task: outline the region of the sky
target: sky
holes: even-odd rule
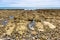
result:
[[[0,0],[0,7],[60,7],[60,0]]]

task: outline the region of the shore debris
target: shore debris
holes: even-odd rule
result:
[[[14,19],[14,16],[9,16],[10,19]]]
[[[35,21],[34,20],[32,21],[28,24],[29,29],[34,30],[35,25]]]
[[[2,23],[3,27],[4,25],[5,27],[8,22],[8,20],[3,20]]]

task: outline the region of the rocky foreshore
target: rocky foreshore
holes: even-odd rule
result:
[[[8,10],[0,10],[0,40],[60,40],[60,10],[58,9],[46,9],[42,10],[44,9],[30,10],[20,10],[16,9],[14,10],[10,10],[6,9]]]

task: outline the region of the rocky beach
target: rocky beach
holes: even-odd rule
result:
[[[60,40],[60,10],[58,9],[41,9],[31,10],[17,9],[9,9],[11,10],[7,9],[3,9],[5,10],[0,10],[0,40]]]

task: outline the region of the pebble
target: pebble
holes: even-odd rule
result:
[[[36,35],[38,33],[35,31],[31,31],[31,34]]]

